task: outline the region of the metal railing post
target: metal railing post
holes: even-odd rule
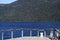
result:
[[[11,39],[13,39],[13,31],[11,31]]]
[[[44,31],[44,35],[46,38],[46,31]]]
[[[2,32],[2,40],[4,40],[4,32]]]
[[[30,30],[30,38],[32,35],[32,30]]]
[[[53,40],[53,29],[50,34],[51,40]]]
[[[22,38],[23,36],[23,30],[21,32],[22,34]]]
[[[37,32],[38,38],[39,36],[39,29]]]

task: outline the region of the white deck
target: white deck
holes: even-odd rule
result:
[[[8,39],[5,40],[51,40],[47,37],[22,37],[18,38]]]

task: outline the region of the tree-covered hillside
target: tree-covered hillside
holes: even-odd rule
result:
[[[18,0],[10,4],[0,4],[0,21],[19,21],[26,22],[30,21],[30,22],[34,21],[38,21],[36,22],[41,21],[60,21],[60,0]]]

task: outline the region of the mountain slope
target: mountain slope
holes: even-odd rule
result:
[[[0,15],[0,21],[26,21],[24,22],[29,21],[60,21],[60,0],[20,0],[16,1],[10,4],[3,7],[2,8],[1,10],[1,6],[0,8],[1,12],[0,10],[1,17]],[[2,11],[3,11],[3,12],[2,13]]]

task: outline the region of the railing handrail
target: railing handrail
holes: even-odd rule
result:
[[[44,29],[39,29],[27,28],[17,28],[15,29],[10,29],[4,30],[0,30],[0,32],[12,31],[17,30],[37,30],[41,31],[48,30],[56,30],[52,28]]]

